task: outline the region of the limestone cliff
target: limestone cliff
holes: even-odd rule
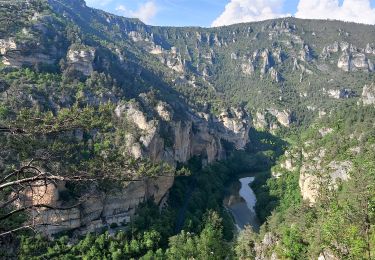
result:
[[[114,112],[117,118],[136,129],[127,133],[126,141],[122,146],[123,152],[135,158],[147,158],[157,162],[166,162],[174,168],[177,162],[185,163],[194,156],[201,156],[204,165],[225,158],[226,152],[223,146],[224,141],[231,143],[235,149],[243,149],[248,142],[251,123],[247,114],[242,108],[231,108],[221,114],[219,119],[212,115],[190,111],[185,119],[175,120],[173,108],[164,102],[159,102],[153,107],[145,95],[141,94],[139,101],[132,100],[127,102],[119,102]],[[168,196],[168,192],[174,181],[174,176],[152,177],[146,177],[141,180],[131,181],[125,186],[115,188],[109,192],[104,192],[94,185],[91,190],[80,197],[77,202],[71,201],[65,201],[58,195],[65,191],[65,183],[50,184],[46,187],[43,183],[27,192],[17,203],[18,207],[30,205],[43,204],[58,208],[52,209],[41,208],[33,211],[32,215],[35,223],[44,224],[39,226],[40,231],[48,235],[52,235],[58,232],[69,230],[75,230],[80,234],[92,231],[108,226],[113,223],[120,225],[129,222],[139,204],[149,199],[153,199],[156,204],[163,204],[162,199]],[[65,210],[58,209],[69,207]],[[80,138],[78,134],[73,134]]]
[[[60,193],[65,190],[65,183],[51,184],[46,187],[43,183],[37,188],[32,189],[33,194],[27,194],[17,202],[19,206],[26,206],[40,204],[47,205],[56,209],[51,209],[41,208],[33,210],[32,215],[34,223],[39,224],[37,228],[46,235],[52,235],[62,231],[73,230],[79,235],[99,230],[104,227],[108,227],[112,224],[122,225],[129,222],[139,204],[149,199],[153,199],[157,205],[159,204],[173,184],[173,175],[153,178],[144,178],[143,180],[131,182],[121,188],[115,188],[110,192],[103,192],[99,190],[94,186],[89,193],[80,198],[79,203],[75,203],[71,208],[60,197]]]
[[[362,93],[361,100],[362,101],[364,105],[371,105],[375,104],[375,84],[370,84],[372,85],[366,85],[363,89]]]
[[[69,67],[73,70],[80,71],[83,75],[88,76],[93,72],[93,63],[95,56],[95,49],[91,47],[83,46],[72,46],[69,50],[67,54],[67,62]]]

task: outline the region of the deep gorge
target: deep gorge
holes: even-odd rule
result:
[[[23,0],[0,2],[0,258],[9,259],[304,259],[372,259],[374,254],[375,112],[375,26],[327,20],[307,20],[291,17],[213,28],[149,26],[137,19],[121,17],[87,6],[83,0]],[[238,196],[240,180],[246,177],[255,177],[248,188],[256,194],[255,210],[259,223],[237,230],[230,206],[245,202]]]

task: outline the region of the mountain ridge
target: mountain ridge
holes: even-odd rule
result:
[[[20,139],[15,131],[0,136],[0,168],[5,174],[46,153],[56,154],[43,167],[65,173],[88,171],[95,176],[102,177],[102,173],[116,174],[115,181],[98,181],[93,184],[64,182],[25,188],[21,187],[21,195],[14,207],[31,207],[30,215],[37,213],[33,223],[40,223],[38,231],[50,236],[69,231],[78,236],[104,228],[129,225],[141,205],[148,200],[155,201],[160,219],[164,219],[163,212],[167,212],[168,222],[173,222],[173,212],[168,211],[168,195],[174,194],[187,211],[192,206],[195,214],[186,217],[185,227],[201,226],[204,210],[214,209],[224,216],[220,194],[234,170],[261,171],[254,185],[258,198],[257,213],[265,223],[259,236],[247,233],[257,256],[262,259],[279,255],[284,258],[299,259],[309,256],[331,255],[357,257],[370,248],[351,248],[344,239],[361,239],[370,232],[342,217],[348,207],[360,208],[355,199],[348,200],[344,189],[352,190],[367,200],[365,186],[355,182],[372,183],[373,118],[375,99],[375,26],[324,20],[304,20],[291,17],[212,28],[148,26],[137,19],[120,17],[100,10],[87,7],[84,1],[62,0],[36,0],[0,4],[0,33],[0,131],[7,126],[29,134]],[[326,215],[341,218],[355,235],[341,234],[341,230]],[[185,166],[192,169],[194,175],[185,180],[176,176]],[[347,253],[339,243],[331,239],[329,231],[335,233],[349,249]],[[353,214],[362,226],[370,225],[357,209]],[[313,235],[318,227],[315,222],[323,226],[321,241],[314,240]],[[56,208],[71,207],[69,211],[37,208],[42,203]],[[200,208],[196,209],[188,201],[193,193]],[[0,228],[6,230],[7,225],[0,222]],[[5,192],[4,199],[14,194]],[[185,188],[189,191],[184,201]],[[47,196],[38,196],[46,190]]]

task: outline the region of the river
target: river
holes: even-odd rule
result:
[[[232,184],[231,191],[231,195],[226,198],[225,199],[224,203],[226,207],[232,215],[239,230],[243,229],[245,225],[251,225],[256,232],[259,232],[260,223],[257,217],[255,210],[256,197],[253,191],[250,187],[250,184],[254,181],[255,177],[245,177],[239,179],[239,183],[237,182]]]

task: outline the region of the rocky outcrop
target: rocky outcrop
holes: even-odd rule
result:
[[[135,31],[130,31],[128,34],[129,37],[132,41],[137,42],[144,41],[144,37],[143,37],[142,33]]]
[[[374,65],[372,61],[365,54],[372,54],[372,48],[369,43],[365,49],[365,50],[357,48],[354,45],[347,42],[334,42],[334,43],[323,48],[323,50],[320,56],[321,58],[326,59],[330,58],[332,54],[338,53],[341,49],[341,54],[339,58],[337,63],[337,67],[347,72],[352,71],[359,71],[357,70],[366,71],[370,71],[368,72],[374,71]]]
[[[338,42],[336,40],[334,43],[327,46],[323,48],[323,50],[321,56],[324,59],[330,58],[331,54],[336,53],[340,50],[340,46]]]
[[[241,64],[241,69],[243,73],[243,74],[248,75],[252,75],[254,73],[255,69],[255,68],[251,60],[250,60],[246,63]]]
[[[281,75],[276,69],[272,68],[270,70],[270,74],[272,81],[278,83],[282,81],[282,77]]]
[[[168,122],[172,120],[173,118],[173,113],[171,109],[167,103],[159,101],[155,109],[157,113],[161,119]]]
[[[95,58],[95,49],[91,47],[85,46],[72,46],[69,50],[67,54],[67,63],[71,69],[81,72],[83,75],[88,76],[93,72],[93,62]]]
[[[160,55],[164,53],[162,52],[164,52],[162,47],[159,45],[152,45],[150,48],[149,52],[152,54],[156,55]]]
[[[355,69],[361,69],[367,71],[372,71],[373,68],[370,69],[369,61],[368,60],[365,54],[361,53],[354,53],[352,57],[352,64]]]
[[[315,204],[319,196],[321,187],[327,187],[331,189],[335,189],[339,181],[345,181],[351,178],[349,174],[353,167],[351,161],[332,161],[328,163],[325,162],[326,153],[326,149],[320,149],[315,151],[309,152],[303,152],[302,167],[301,165],[299,184],[302,196],[304,200],[308,201],[311,205]]]
[[[305,44],[300,52],[300,59],[305,62],[311,62],[313,59],[312,51],[309,45]]]
[[[185,71],[185,67],[186,63],[185,59],[183,59],[181,54],[179,50],[175,47],[171,47],[171,49],[169,50],[165,50],[165,52],[162,48],[151,43],[151,45],[146,48],[148,51],[154,53],[152,54],[156,54],[159,59],[160,62],[174,71],[180,73],[184,73]]]
[[[285,110],[281,111],[277,109],[273,108],[272,108],[262,111],[258,111],[255,113],[255,117],[253,119],[254,126],[258,129],[264,130],[267,129],[274,130],[278,129],[280,125],[284,126],[285,127],[289,127],[292,122],[292,118],[291,113],[289,110]],[[270,115],[274,117],[277,122],[271,122],[269,118],[267,118],[267,115]]]
[[[372,85],[366,85],[363,89],[361,97],[361,100],[364,105],[374,105],[375,103],[375,84],[370,84]]]
[[[11,52],[13,53],[8,53],[7,55],[3,56],[2,63],[6,66],[19,68],[25,65],[27,66],[31,66],[39,64],[52,64],[56,61],[55,60],[51,60],[49,56],[41,53],[37,53],[33,55],[27,56],[23,55],[19,55],[19,53],[15,52]]]
[[[239,150],[244,148],[249,141],[249,132],[251,125],[249,117],[247,113],[241,108],[230,108],[230,109],[221,113],[219,117],[219,124],[215,127],[218,131],[218,136],[222,139],[234,144],[235,148]],[[215,123],[216,120],[212,121]]]
[[[268,111],[271,115],[275,116],[277,120],[282,126],[289,127],[292,122],[291,113],[290,111],[286,110],[281,111],[271,108],[273,109],[268,109]]]
[[[277,254],[274,250],[276,246],[280,243],[279,238],[274,234],[270,232],[267,232],[264,236],[262,240],[260,242],[256,242],[254,247],[255,253],[255,260],[276,260],[280,259],[277,255]]]
[[[52,64],[56,62],[54,55],[56,55],[55,51],[50,51],[49,55],[45,52],[43,48],[36,48],[36,46],[29,46],[25,43],[18,43],[12,38],[7,39],[0,39],[0,53],[2,57],[1,61],[4,66],[14,67],[18,68],[24,66],[35,66],[41,64]]]
[[[328,96],[335,99],[346,99],[351,98],[356,96],[355,92],[354,91],[350,89],[346,89],[342,88],[343,89],[329,89],[327,92]]]
[[[59,198],[58,189],[63,190],[66,183],[58,183],[58,187],[56,184],[48,183],[47,184],[43,181],[38,182],[34,183],[34,185],[27,188],[16,202],[16,206],[21,208],[26,207],[33,205],[43,204],[48,205],[54,206],[58,206],[57,202]]]
[[[249,140],[249,130],[251,126],[247,113],[242,108],[231,108],[222,112],[219,118],[209,115],[205,116],[187,111],[185,120],[173,120],[173,112],[171,107],[163,102],[158,102],[154,108],[150,107],[152,103],[145,95],[141,95],[142,102],[134,101],[119,103],[115,110],[116,117],[125,124],[128,129],[123,150],[136,158],[148,158],[154,161],[163,161],[174,167],[177,162],[185,163],[194,156],[201,156],[204,164],[210,163],[216,160],[225,158],[226,152],[221,142],[225,141],[233,144],[235,149],[243,149]],[[109,192],[102,192],[96,187],[92,187],[91,191],[81,196],[79,205],[70,208],[66,210],[40,208],[33,213],[34,221],[40,225],[40,230],[46,234],[51,235],[61,231],[76,229],[81,234],[97,230],[113,223],[120,224],[129,222],[139,204],[151,198],[158,204],[162,201],[173,184],[174,177],[162,176],[164,177],[146,178],[137,181],[133,181],[116,188]],[[42,182],[39,188],[25,193],[23,200],[19,202],[18,206],[41,203],[59,208],[74,203],[63,201],[59,195],[65,188],[63,183],[58,186],[51,184],[45,186]]]
[[[343,52],[338,61],[337,66],[341,69],[348,72],[351,71],[357,71],[359,70],[371,72],[374,71],[374,65],[371,60],[368,59],[364,53],[357,52],[353,52],[349,50],[351,48],[347,47]]]
[[[266,118],[265,113],[264,113],[257,111],[253,120],[254,126],[258,129],[262,130],[266,129],[268,124]]]
[[[262,51],[261,56],[262,60],[261,73],[263,75],[267,73],[269,69],[273,66],[273,60],[268,49],[266,49]]]
[[[330,180],[332,181],[331,184],[336,185],[336,184],[339,180],[342,181],[346,181],[350,179],[350,175],[349,174],[353,167],[352,163],[349,161],[343,161],[341,162],[333,161],[328,164],[329,176]]]
[[[168,148],[164,143],[166,137],[160,135],[161,122],[153,119],[149,120],[139,104],[134,102],[128,102],[127,104],[119,105],[116,109],[116,115],[119,117],[126,117],[126,120],[137,127],[139,136],[138,139],[130,137],[128,139],[128,151],[134,156],[149,156],[155,160],[161,160],[169,162],[175,161],[180,162],[187,162],[192,156],[201,155],[210,162],[222,158],[224,152],[221,144],[221,140],[225,140],[233,144],[236,149],[243,149],[249,140],[248,133],[251,126],[247,113],[241,109],[230,109],[222,113],[218,119],[208,115],[188,113],[186,121],[171,121],[172,115],[167,109],[165,104],[159,103],[155,108],[155,112],[168,124],[163,126],[170,133],[168,137],[174,145]],[[143,147],[140,152],[138,147]]]
[[[330,250],[323,250],[323,252],[319,254],[318,260],[340,260],[340,258],[335,256]]]
[[[17,45],[14,39],[10,38],[8,39],[0,39],[0,54],[2,55],[6,55],[8,52],[17,50]]]
[[[370,44],[369,42],[366,46],[365,51],[366,54],[371,54],[375,55],[375,44]]]
[[[337,67],[347,72],[349,72],[351,69],[351,55],[348,53],[343,53],[340,57],[337,64]]]
[[[297,168],[298,155],[290,151],[286,151],[284,155],[285,156],[285,160],[280,164],[280,167],[285,169],[289,171],[295,171]]]
[[[145,178],[141,181],[130,182],[122,188],[115,188],[109,193],[104,193],[94,188],[91,190],[90,194],[81,198],[79,205],[72,207],[66,207],[66,210],[41,208],[33,211],[32,216],[35,223],[40,231],[47,235],[52,235],[62,231],[71,230],[76,230],[78,236],[89,232],[93,232],[110,225],[114,223],[120,225],[128,223],[134,214],[137,207],[140,203],[152,198],[158,205],[173,184],[174,177],[163,176],[155,178]],[[50,184],[47,188],[46,192],[53,195],[43,196],[43,202],[37,201],[53,207],[64,207],[65,202],[61,201],[58,194],[65,189],[64,184],[57,186]],[[34,201],[38,199],[38,195],[32,194],[28,194],[28,198]],[[43,184],[39,190],[45,189]]]

